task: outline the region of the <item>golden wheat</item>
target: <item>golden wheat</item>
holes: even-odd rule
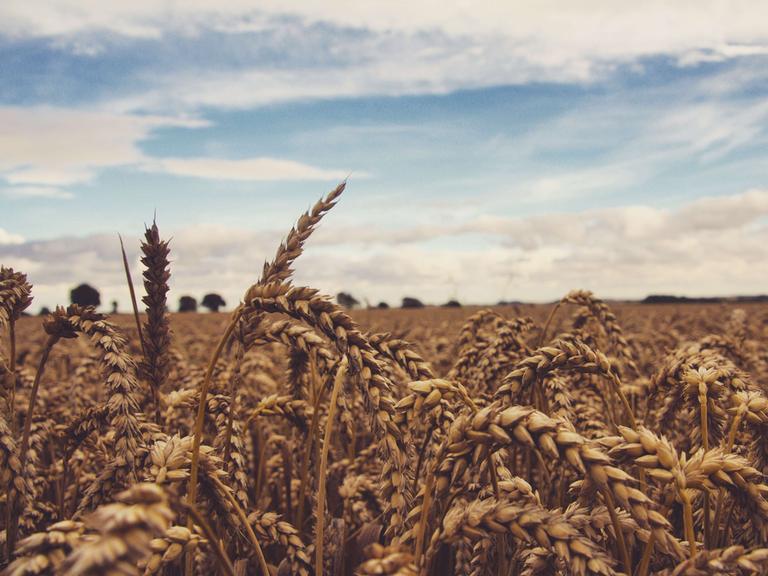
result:
[[[554,307],[523,306],[465,311],[448,310],[348,312],[314,288],[292,285],[293,267],[325,214],[339,202],[344,182],[300,217],[227,320],[215,315],[172,316],[166,312],[171,247],[155,224],[145,230],[142,252],[145,318],[110,318],[88,307],[58,308],[41,322],[23,316],[35,291],[22,272],[0,267],[0,394],[0,467],[3,575],[104,574],[215,574],[378,575],[695,574],[766,573],[768,564],[768,390],[767,312],[760,306],[663,308],[608,304],[586,290],[571,290]],[[558,311],[571,304],[578,307],[570,320]]]

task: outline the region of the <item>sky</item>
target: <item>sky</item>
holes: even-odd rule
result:
[[[346,177],[349,186],[297,261],[295,282],[332,294],[343,290],[373,304],[413,296],[437,305],[453,297],[470,304],[505,300],[552,301],[574,288],[590,289],[603,298],[641,298],[648,294],[725,295],[768,293],[768,3],[729,1],[414,2],[189,0],[184,2],[72,0],[5,0],[0,3],[0,263],[26,272],[35,286],[33,309],[67,303],[70,288],[85,281],[99,288],[105,305],[115,298],[124,310],[129,304],[117,234],[125,239],[135,281],[140,278],[139,239],[153,215],[172,248],[172,308],[182,294],[220,293],[234,307],[299,215]]]

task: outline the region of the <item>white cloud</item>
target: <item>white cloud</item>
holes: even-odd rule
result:
[[[20,235],[12,233],[0,228],[0,245],[20,244],[24,242],[24,237]]]
[[[338,170],[326,170],[298,162],[267,157],[247,158],[235,160],[208,158],[165,158],[149,161],[144,164],[143,169],[150,171],[157,171],[175,175],[209,179],[255,181],[284,180],[342,180],[348,176],[349,172]]]
[[[679,211],[679,219],[688,229],[698,231],[715,231],[723,229],[733,229],[750,223],[764,215],[768,214],[768,190],[751,190],[739,195],[701,198],[693,201]]]
[[[73,198],[73,194],[55,187],[41,186],[19,186],[0,189],[0,193],[8,197],[23,198],[38,198],[61,199],[69,199]]]
[[[152,171],[190,177],[227,180],[341,180],[350,173],[343,170],[329,170],[285,159],[267,158],[250,158],[235,160],[208,158],[151,158],[140,149],[139,143],[148,138],[153,130],[164,127],[200,128],[208,123],[194,118],[137,115],[52,107],[0,107],[0,177],[12,186],[1,191],[8,196],[27,197],[70,198],[72,193],[62,188],[90,182],[102,169],[121,166],[132,166]]]
[[[514,218],[487,215],[448,225],[435,224],[394,230],[365,223],[347,227],[330,222],[322,226],[297,264],[296,283],[312,285],[331,295],[342,289],[371,300],[397,302],[403,295],[413,295],[437,304],[455,295],[466,302],[492,302],[501,299],[551,300],[576,287],[590,288],[603,297],[640,298],[651,292],[702,295],[759,293],[765,291],[764,264],[768,233],[768,190],[750,190],[740,194],[693,200],[673,209],[641,205]],[[172,304],[185,292],[198,297],[209,291],[219,291],[231,305],[238,301],[247,286],[257,278],[264,259],[270,258],[286,230],[253,231],[210,225],[164,232],[172,241]],[[49,306],[66,300],[69,287],[86,280],[101,289],[104,303],[114,298],[127,303],[117,240],[110,235],[5,244],[0,249],[0,262],[27,271],[36,287],[37,303]],[[137,239],[128,239],[129,258],[134,266],[134,277],[139,277]]]
[[[48,107],[0,107],[0,174],[10,184],[36,186],[66,186],[90,181],[101,168],[134,164],[143,160],[144,156],[136,144],[148,136],[153,129],[165,126],[200,127],[206,123],[194,119],[118,114],[107,112]]]

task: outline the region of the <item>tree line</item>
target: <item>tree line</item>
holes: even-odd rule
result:
[[[345,308],[352,309],[360,307],[361,305],[360,301],[349,293],[345,292],[339,292],[336,296],[337,303]],[[420,299],[409,296],[404,296],[401,302],[401,308],[422,308],[426,306]],[[441,305],[444,307],[461,307],[461,305],[456,299],[452,299]],[[390,308],[389,304],[383,301],[374,306],[369,304],[365,307],[369,308],[386,309]]]
[[[214,293],[207,293],[198,304],[197,299],[189,295],[182,295],[179,299],[177,311],[181,313],[192,312],[197,312],[198,305],[212,312],[217,312],[222,308],[226,306],[226,302],[221,295]],[[70,291],[70,302],[74,304],[97,307],[101,305],[101,296],[99,290],[84,282]],[[361,302],[348,292],[339,292],[336,296],[337,303],[345,308],[352,309],[361,307]],[[422,308],[426,305],[416,297],[407,296],[402,298],[401,308]],[[391,308],[387,302],[381,301],[376,306],[368,304],[366,308],[386,309]],[[460,303],[454,298],[441,305],[445,307],[461,307]],[[111,303],[111,313],[118,314],[118,302],[114,299]],[[51,312],[47,307],[43,307],[40,312],[41,316]]]
[[[87,283],[83,283],[74,288],[70,292],[70,303],[84,306],[92,306],[97,307],[101,305],[101,296],[99,291],[95,288]],[[200,302],[200,306],[206,308],[211,312],[217,312],[227,304],[222,296],[216,293],[209,293],[204,296]],[[196,312],[198,309],[198,303],[197,299],[189,295],[184,295],[179,298],[178,312]],[[112,308],[111,312],[114,314],[118,313],[118,302],[115,300],[111,301]],[[41,315],[51,313],[47,307],[43,307],[40,312]]]

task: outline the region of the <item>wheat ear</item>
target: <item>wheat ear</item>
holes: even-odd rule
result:
[[[160,422],[160,392],[166,380],[169,369],[169,351],[171,339],[167,310],[167,296],[170,274],[168,257],[170,252],[168,241],[161,240],[157,225],[154,221],[152,226],[145,229],[145,236],[141,246],[143,255],[141,260],[145,267],[143,275],[146,294],[142,299],[146,307],[147,318],[144,327],[144,332],[146,336],[145,359],[142,369],[149,383],[155,414],[155,421]]]

